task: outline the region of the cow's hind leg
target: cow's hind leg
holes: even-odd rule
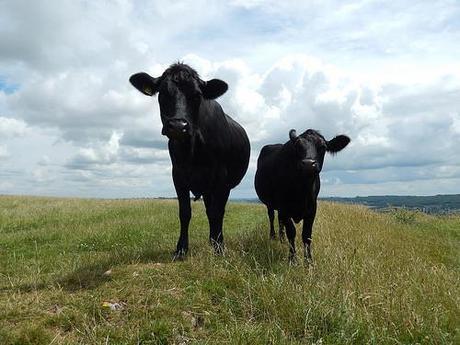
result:
[[[203,198],[205,203],[206,211],[209,223],[210,229],[210,242],[214,249],[216,254],[223,254],[224,245],[223,242],[224,239],[222,229],[224,213],[225,213],[225,207],[229,196],[230,190],[226,189],[221,191],[212,193],[211,195],[204,195]]]
[[[274,209],[267,207],[267,209],[270,225],[270,237],[271,239],[275,239],[276,238],[275,234],[274,225]]]

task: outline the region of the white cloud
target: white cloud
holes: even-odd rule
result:
[[[459,113],[455,113],[451,114],[452,122],[451,129],[455,134],[460,135],[460,111]]]
[[[38,183],[46,183],[54,181],[56,178],[52,173],[49,168],[41,166],[36,168],[32,171],[33,180]]]
[[[6,146],[0,145],[0,160],[2,160],[8,158],[10,155],[9,154]]]
[[[27,124],[22,120],[18,120],[13,118],[1,117],[0,118],[0,138],[11,137],[22,136],[26,134],[27,128]]]
[[[162,136],[157,99],[144,97],[128,84],[130,74],[144,70],[158,76],[172,62],[181,59],[195,67],[204,79],[221,78],[229,83],[229,91],[219,99],[225,111],[245,127],[251,139],[252,153],[249,173],[232,196],[255,196],[252,185],[258,151],[264,144],[287,141],[289,129],[317,128],[329,139],[342,132],[352,137],[352,143],[335,157],[326,157],[323,194],[389,194],[407,191],[434,194],[452,188],[450,192],[460,192],[453,182],[458,177],[460,128],[458,101],[460,93],[460,25],[460,5],[452,1],[426,2],[406,1],[384,4],[375,1],[325,2],[233,1],[229,4],[223,1],[145,1],[85,2],[81,1],[33,2],[18,0],[0,4],[0,134],[1,193],[30,193],[95,196],[129,196],[174,195],[166,139]]]
[[[72,158],[68,164],[68,166],[75,167],[79,167],[84,169],[86,166],[90,166],[94,164],[101,165],[108,165],[113,163],[117,160],[118,156],[119,148],[120,147],[119,142],[123,135],[122,133],[114,131],[111,136],[107,143],[98,143],[96,148],[94,147],[80,148],[76,156]]]

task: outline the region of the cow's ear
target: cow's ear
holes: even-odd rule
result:
[[[350,138],[348,136],[344,135],[339,135],[327,142],[327,151],[330,153],[334,154],[340,151],[346,147],[349,143],[350,142]]]
[[[132,75],[129,79],[130,83],[137,89],[144,94],[150,96],[152,96],[158,92],[158,88],[160,83],[160,78],[155,78],[146,73],[143,72]]]
[[[289,137],[292,142],[296,142],[295,141],[298,137],[296,133],[296,130],[295,129],[291,129],[289,132]]]
[[[209,99],[214,99],[222,95],[228,90],[228,86],[227,83],[219,79],[211,79],[210,81],[204,82],[200,85],[201,90],[204,98]]]

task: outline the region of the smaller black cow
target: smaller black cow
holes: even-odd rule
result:
[[[255,187],[258,197],[267,207],[270,223],[270,235],[274,237],[273,221],[274,217],[274,210],[278,210],[278,215],[280,223],[280,236],[284,224],[290,247],[290,260],[295,259],[295,241],[296,229],[293,222],[297,223],[303,220],[303,226],[302,237],[304,245],[304,255],[306,260],[311,260],[311,240],[312,228],[316,213],[317,205],[317,198],[320,188],[320,179],[319,174],[322,168],[325,154],[327,152],[334,154],[346,147],[350,141],[349,137],[340,134],[328,142],[317,130],[309,129],[297,137],[296,132],[293,128],[289,133],[290,140],[284,144],[278,144],[263,146],[258,159],[255,180]]]

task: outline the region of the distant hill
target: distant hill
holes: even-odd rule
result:
[[[419,196],[394,196],[390,195],[386,196],[372,196],[347,198],[335,197],[320,198],[324,200],[352,204],[359,204],[368,206],[375,209],[385,209],[397,207],[401,207],[410,209],[419,210],[428,213],[440,213],[442,214],[447,213],[460,212],[460,194],[451,194],[449,195]]]
[[[386,210],[392,208],[404,208],[422,211],[423,212],[433,214],[444,214],[460,212],[460,194],[451,194],[447,195],[421,196],[397,196],[391,195],[375,196],[340,197],[324,197],[319,199],[322,200],[350,204],[358,204],[367,206],[370,208],[380,210]],[[258,199],[252,198],[254,199],[232,199],[232,201],[238,201],[252,203],[260,203]]]

